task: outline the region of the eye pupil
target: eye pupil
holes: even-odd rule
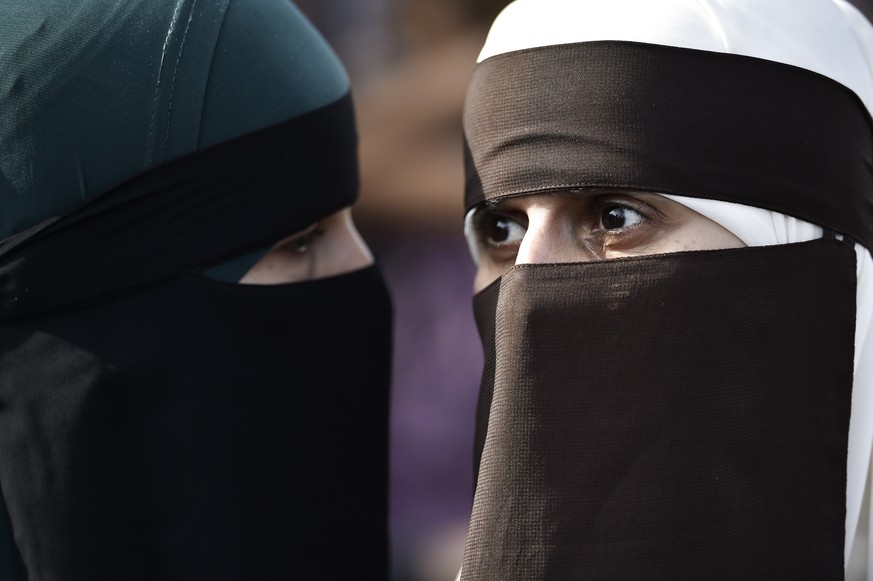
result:
[[[303,254],[307,252],[311,243],[311,239],[308,237],[304,237],[297,240],[292,241],[292,247],[293,251],[299,254]]]
[[[526,227],[514,216],[501,213],[488,205],[477,210],[472,219],[472,231],[475,235],[475,242],[480,248],[507,253],[509,248],[515,248],[525,235]]]
[[[281,247],[288,252],[301,255],[309,252],[311,248],[318,238],[325,233],[317,224],[292,238],[286,240],[281,243]]]
[[[510,221],[502,218],[497,218],[490,222],[487,229],[487,235],[489,240],[493,242],[504,242],[509,238],[510,232]]]
[[[614,207],[605,208],[601,219],[605,229],[618,229],[624,227],[626,224],[627,219],[626,214],[626,209],[621,207],[613,206]]]

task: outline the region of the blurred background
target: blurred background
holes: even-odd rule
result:
[[[356,221],[377,256],[393,294],[396,320],[391,439],[391,510],[392,559],[395,581],[441,581],[454,579],[460,565],[472,501],[472,449],[475,408],[482,357],[471,309],[473,268],[463,237],[461,114],[466,85],[490,23],[510,0],[295,0],[299,7],[325,35],[349,71],[357,109],[362,179],[361,201],[356,211]],[[873,0],[851,0],[872,21]]]
[[[459,570],[472,502],[472,452],[475,406],[481,370],[481,347],[473,321],[471,304],[473,269],[463,236],[463,191],[461,110],[467,82],[492,20],[510,0],[299,0],[295,1],[335,49],[351,76],[359,129],[362,189],[355,219],[382,268],[392,292],[395,309],[395,345],[392,401],[390,517],[393,568],[395,581],[452,581]]]

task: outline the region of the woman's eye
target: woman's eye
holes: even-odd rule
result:
[[[309,251],[312,244],[320,237],[324,234],[324,230],[318,224],[314,224],[301,233],[279,244],[279,246],[295,254],[304,254]]]
[[[479,229],[480,239],[485,245],[492,246],[499,246],[513,243],[521,241],[525,234],[526,228],[514,220],[504,216],[486,216],[480,221],[478,231]]]
[[[639,212],[626,206],[616,205],[607,205],[601,211],[601,215],[600,219],[601,225],[605,230],[616,230],[636,225],[641,223],[647,219]]]

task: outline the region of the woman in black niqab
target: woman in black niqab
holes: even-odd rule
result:
[[[2,578],[41,579],[338,579],[387,576],[387,396],[391,305],[375,267],[301,283],[260,286],[236,284],[276,241],[316,224],[353,203],[357,192],[356,140],[347,78],[330,50],[293,5],[283,0],[158,0],[11,1],[0,7],[0,342],[0,483],[8,511],[14,567]]]
[[[873,281],[873,27],[845,0],[612,0],[515,0],[496,19],[471,80],[465,110],[468,223],[474,248],[499,277],[475,296],[474,307],[485,354],[477,423],[475,496],[461,579],[469,581],[608,579],[869,579],[870,490]],[[670,247],[692,209],[703,222],[698,234]],[[710,245],[704,234],[732,234],[738,243]]]

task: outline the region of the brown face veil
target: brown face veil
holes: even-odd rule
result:
[[[0,9],[0,43],[13,47],[0,53],[3,78],[18,78],[17,92],[3,91],[3,116],[18,112],[0,131],[3,155],[17,143],[30,146],[0,162],[5,180],[0,183],[0,226],[10,234],[0,241],[0,483],[8,512],[16,571],[0,570],[0,578],[37,580],[350,579],[362,574],[387,577],[387,426],[391,308],[385,287],[375,267],[330,278],[295,284],[248,286],[215,280],[202,272],[268,246],[355,202],[358,181],[353,110],[347,80],[335,56],[297,10],[285,0],[79,2],[13,2]],[[34,87],[50,87],[27,103],[19,97]],[[97,86],[113,91],[111,99],[92,101]]]
[[[641,190],[744,204],[790,215],[823,226],[823,238],[795,244],[670,254],[584,263],[518,265],[473,299],[485,355],[477,423],[475,500],[462,571],[464,580],[603,579],[843,579],[846,556],[847,464],[855,369],[858,256],[868,260],[873,241],[873,132],[868,110],[853,90],[813,71],[753,56],[737,32],[735,54],[663,38],[596,37],[613,33],[596,14],[656,10],[631,1],[612,7],[519,1],[499,18],[471,81],[465,113],[468,209],[481,201],[524,194],[591,187]],[[679,38],[677,16],[699,17],[702,3],[676,1],[657,5],[674,27],[662,34]],[[740,7],[721,2],[723,14],[704,14],[708,26],[719,17],[729,40]],[[529,28],[532,48],[504,47],[512,23]],[[593,30],[591,42],[570,42],[564,33],[576,25]],[[546,22],[557,27],[553,44],[540,41]],[[767,1],[760,19],[788,4]],[[835,18],[827,1],[813,9]]]

